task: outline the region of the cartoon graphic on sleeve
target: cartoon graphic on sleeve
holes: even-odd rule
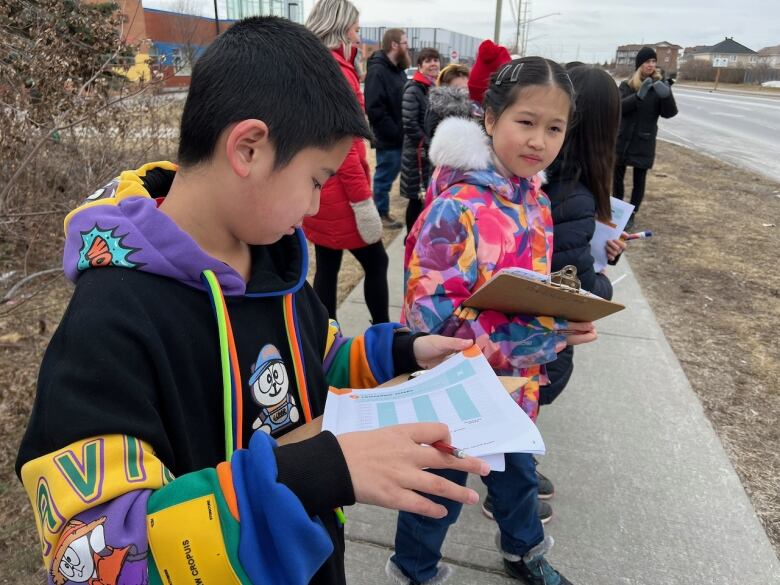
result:
[[[252,374],[249,380],[252,396],[261,408],[259,415],[252,425],[253,429],[260,429],[269,434],[299,421],[300,415],[294,399],[289,392],[289,377],[283,361],[277,348],[269,343],[262,348],[252,369]]]
[[[78,270],[83,270],[111,265],[129,268],[138,268],[144,265],[128,259],[130,255],[139,250],[123,243],[124,236],[119,236],[115,234],[116,227],[103,229],[96,225],[90,230],[81,233],[82,247],[79,252]]]
[[[65,527],[57,549],[51,569],[51,577],[56,585],[64,585],[68,583],[87,583],[91,585],[118,585],[124,563],[135,549],[133,545],[117,548],[106,545],[104,533],[105,515],[89,523],[71,519]]]

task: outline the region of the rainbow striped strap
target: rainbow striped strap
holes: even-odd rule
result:
[[[226,461],[230,461],[235,450],[243,447],[243,437],[241,421],[243,420],[243,399],[240,389],[240,373],[232,328],[223,293],[216,275],[210,270],[204,270],[201,275],[210,297],[217,322],[219,340],[223,390],[223,411]]]

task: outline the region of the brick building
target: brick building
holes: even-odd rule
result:
[[[678,68],[679,52],[682,47],[678,45],[664,41],[653,44],[630,44],[619,46],[616,51],[615,62],[616,69],[620,74],[627,75],[635,70],[635,59],[637,54],[642,47],[647,46],[653,48],[656,52],[657,56],[658,66],[668,74],[677,72]]]
[[[270,14],[287,17],[300,22],[302,18],[301,3],[295,0],[230,0],[227,6],[229,14],[220,16],[218,20],[214,18],[148,8],[144,7],[142,0],[115,0],[123,17],[122,34],[128,43],[136,46],[138,51],[134,63],[123,63],[123,73],[130,79],[148,81],[154,77],[163,77],[165,88],[189,87],[191,65],[216,36],[240,18],[253,15]],[[100,3],[106,0],[82,0],[93,3]],[[234,18],[223,19],[226,15]]]

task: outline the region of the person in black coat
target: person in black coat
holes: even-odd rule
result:
[[[389,215],[389,194],[393,183],[400,172],[403,140],[402,102],[404,90],[407,80],[405,70],[410,64],[407,36],[402,29],[393,28],[386,31],[383,37],[382,50],[376,52],[369,58],[365,86],[365,97],[366,111],[375,139],[373,145],[376,149],[376,168],[373,187],[374,200],[385,227],[392,229],[398,229],[403,225]]]
[[[459,64],[450,64],[442,69],[438,77],[436,86],[429,91],[429,103],[424,122],[424,131],[429,144],[432,140],[436,129],[443,119],[453,116],[468,118],[473,115],[474,105],[469,96],[468,87],[469,70],[467,66]]]
[[[424,208],[423,200],[431,172],[428,156],[428,141],[424,129],[425,116],[428,108],[428,91],[434,84],[439,73],[440,55],[436,49],[426,48],[418,52],[417,61],[418,70],[406,86],[403,97],[402,112],[404,133],[400,191],[402,196],[408,199],[406,214],[407,234]]]
[[[576,107],[573,125],[563,149],[549,171],[547,184],[543,188],[551,201],[554,232],[552,271],[558,271],[569,264],[575,266],[582,288],[608,300],[612,298],[612,285],[605,274],[595,272],[590,243],[595,230],[596,220],[609,221],[611,217],[610,192],[615,154],[615,145],[620,119],[620,95],[611,76],[601,69],[588,66],[578,66],[569,71],[576,95]],[[558,354],[556,360],[545,365],[550,383],[540,388],[540,405],[551,404],[563,390],[573,373],[573,349],[571,345]],[[618,240],[617,246],[621,248],[626,245]]]
[[[638,211],[644,197],[647,172],[653,166],[655,155],[658,116],[670,118],[679,113],[671,89],[673,79],[663,80],[657,68],[656,52],[651,48],[643,47],[638,53],[635,60],[636,70],[631,78],[622,82],[619,88],[622,104],[622,116],[617,143],[617,157],[614,175],[613,195],[622,200],[624,196],[624,179],[627,165],[634,167],[631,203],[635,208],[628,227],[633,226],[633,218]]]

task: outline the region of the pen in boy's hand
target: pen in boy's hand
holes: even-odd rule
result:
[[[638,239],[646,239],[652,237],[653,233],[649,230],[645,230],[647,231],[638,232],[630,234],[626,234],[625,236],[621,236],[621,239],[628,241]]]
[[[451,454],[457,458],[462,459],[466,457],[466,453],[462,450],[441,441],[435,441],[431,446],[443,452]]]

